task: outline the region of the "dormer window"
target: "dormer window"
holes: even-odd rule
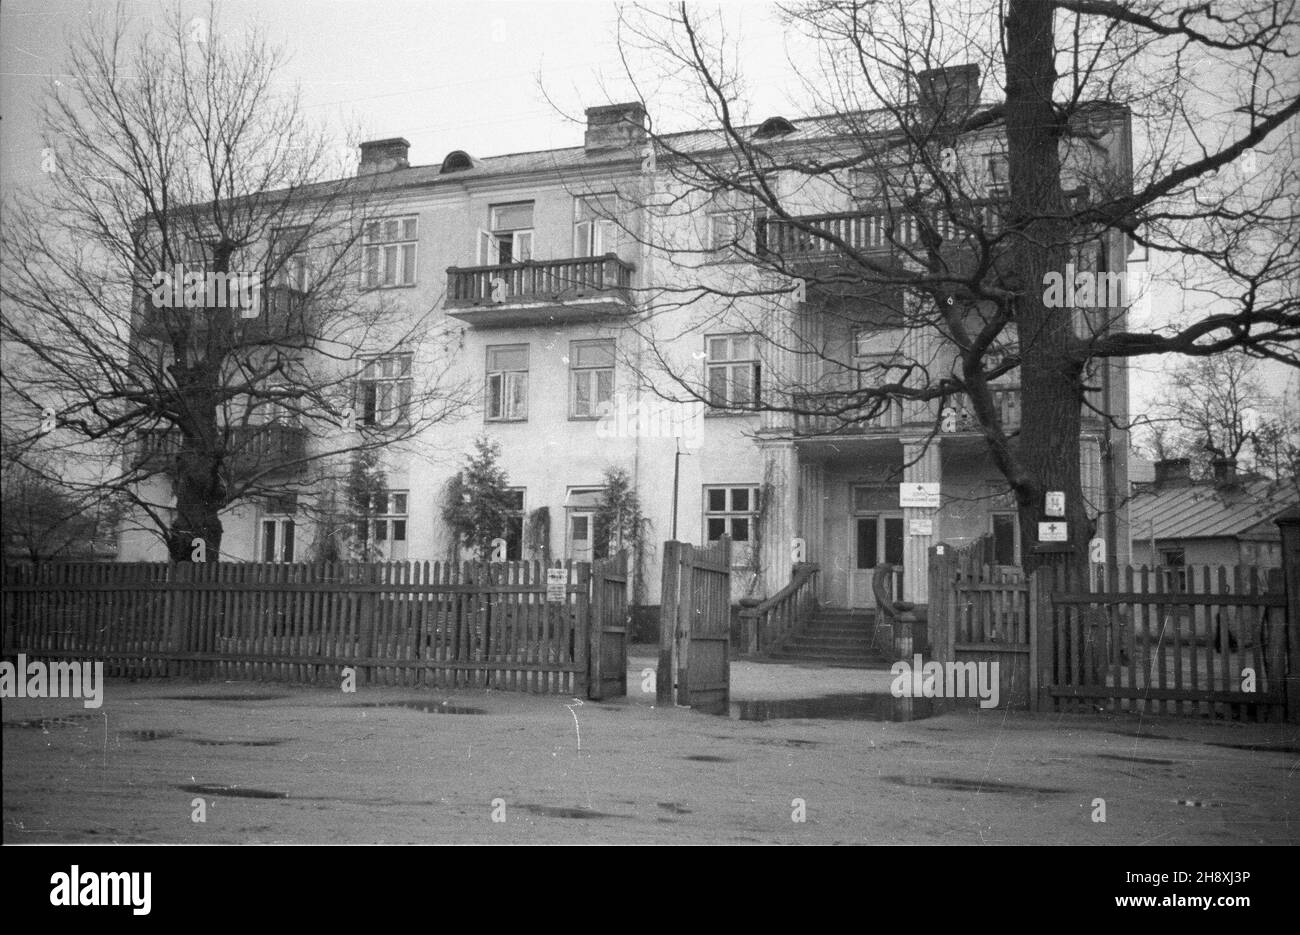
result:
[[[793,133],[796,128],[788,119],[780,116],[774,116],[764,121],[754,132],[754,139],[767,139],[780,137]]]
[[[441,163],[440,174],[447,174],[471,169],[475,167],[474,159],[467,153],[458,149],[448,154]]]

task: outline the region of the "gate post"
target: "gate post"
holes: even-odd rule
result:
[[[1286,599],[1284,637],[1286,668],[1283,682],[1285,721],[1300,722],[1300,507],[1292,507],[1275,520],[1281,532],[1282,560]]]
[[[660,627],[660,648],[656,679],[656,704],[669,707],[675,702],[674,683],[675,676],[673,647],[675,643],[681,582],[680,577],[680,555],[681,543],[672,540],[665,542],[662,557],[662,581]]]
[[[593,632],[599,633],[600,625],[592,626],[592,603],[589,599],[593,579],[591,563],[579,562],[576,567],[578,590],[576,597],[575,624],[579,632],[574,634],[575,673],[574,686],[574,695],[580,698],[587,696],[589,687],[589,647]]]
[[[1031,648],[1034,657],[1031,661],[1032,682],[1030,686],[1031,700],[1031,710],[1044,711],[1052,710],[1052,698],[1050,688],[1054,680],[1053,656],[1054,652],[1054,610],[1051,596],[1055,569],[1050,566],[1040,566],[1029,578],[1029,596],[1031,636],[1034,644]]]

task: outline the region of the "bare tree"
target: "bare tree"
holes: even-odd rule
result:
[[[408,308],[372,290],[378,248],[362,248],[386,202],[382,173],[347,178],[330,157],[330,139],[305,119],[298,97],[275,84],[283,54],[252,32],[226,35],[212,7],[207,20],[187,21],[177,11],[160,27],[132,22],[120,12],[73,41],[69,61],[73,78],[53,83],[43,114],[49,185],[6,208],[2,235],[6,414],[25,427],[27,443],[107,465],[92,484],[130,497],[135,519],[162,537],[174,561],[221,554],[222,510],[260,497],[304,493],[304,511],[342,489],[358,453],[411,445],[428,426],[456,415],[470,397],[450,376],[454,338],[434,323],[432,308]],[[65,485],[81,483],[61,471]]]
[[[1175,368],[1168,379],[1166,389],[1152,410],[1151,417],[1156,422],[1146,430],[1149,437],[1158,433],[1152,443],[1162,458],[1183,456],[1191,459],[1197,476],[1212,477],[1212,463],[1217,460],[1238,463],[1253,455],[1258,431],[1268,419],[1268,412],[1274,402],[1261,386],[1256,361],[1241,351],[1234,350],[1216,356],[1190,359]]]
[[[630,79],[682,104],[708,131],[670,134],[651,127],[649,156],[672,180],[660,190],[629,190],[656,218],[643,232],[624,226],[654,249],[657,283],[646,295],[647,382],[670,383],[675,398],[819,423],[862,424],[901,408],[900,422],[938,434],[956,411],[971,419],[1018,503],[1022,541],[1035,542],[1046,490],[1065,490],[1073,560],[1081,562],[1091,525],[1081,488],[1080,441],[1087,421],[1109,427],[1100,457],[1108,458],[1129,426],[1112,415],[1126,359],[1170,353],[1205,359],[1237,347],[1295,367],[1300,328],[1294,117],[1298,113],[1296,4],[1288,0],[1193,6],[1157,0],[1031,0],[962,4],[818,0],[783,8],[787,30],[818,54],[799,60],[804,98],[827,117],[798,121],[749,121],[742,64],[718,19],[685,7],[646,7],[622,20],[621,39]],[[701,382],[698,367],[656,350],[684,307],[695,312],[691,328],[718,322],[763,337],[762,391],[731,394]],[[1134,246],[1178,267],[1178,281],[1200,293],[1196,312],[1141,321],[1129,313],[1133,295],[1100,297]],[[827,337],[859,328],[891,329],[902,337],[889,352],[857,361]],[[1008,418],[1001,388],[1012,379],[1019,385],[1019,424]],[[700,235],[743,264],[718,267],[718,254],[700,258]],[[998,100],[987,103],[976,74],[1000,79]],[[712,210],[722,219],[706,232],[694,221]],[[1113,511],[1122,492],[1112,491],[1100,512]],[[1130,160],[1131,134],[1142,141],[1138,157]]]

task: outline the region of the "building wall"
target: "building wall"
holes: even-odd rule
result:
[[[625,467],[635,480],[650,527],[644,574],[648,602],[658,601],[660,543],[671,535],[675,466],[677,475],[677,539],[703,543],[705,485],[771,485],[784,500],[779,522],[770,522],[764,569],[751,569],[746,549],[736,549],[735,594],[768,594],[789,577],[789,541],[799,535],[809,541],[810,558],[825,564],[822,587],[831,602],[846,600],[851,483],[893,483],[895,505],[903,449],[897,440],[854,449],[852,458],[816,457],[801,443],[799,455],[766,453],[754,440],[766,423],[758,416],[705,417],[699,406],[667,404],[636,378],[635,369],[667,395],[683,397],[683,389],[654,367],[646,342],[654,341],[674,369],[704,381],[704,336],[738,329],[719,320],[767,321],[779,328],[794,320],[791,303],[740,299],[733,308],[716,298],[668,311],[631,329],[625,320],[526,327],[470,327],[441,312],[436,319],[449,330],[417,360],[415,379],[433,355],[451,362],[451,378],[464,378],[475,394],[475,405],[462,418],[435,426],[403,452],[389,451],[384,458],[390,490],[408,490],[408,559],[445,559],[451,547],[441,519],[443,490],[479,434],[500,441],[503,465],[512,486],[524,488],[524,515],[544,505],[550,510],[550,554],[563,556],[566,546],[565,495],[572,486],[599,486],[606,467]],[[487,228],[490,205],[534,201],[534,258],[545,260],[571,257],[575,196],[617,189],[640,195],[648,183],[673,195],[667,172],[649,180],[633,174],[637,161],[614,169],[600,168],[558,176],[552,171],[505,179],[465,177],[388,197],[378,216],[419,216],[418,269],[416,285],[357,296],[360,304],[381,300],[406,308],[412,318],[425,309],[441,309],[449,267],[478,265],[478,232]],[[671,417],[640,427],[568,418],[570,341],[614,337],[618,346],[614,397]],[[989,491],[999,476],[977,445],[942,450],[944,505],[935,518],[934,542],[966,543],[988,531]],[[724,288],[763,276],[740,264],[685,261],[624,236],[617,251],[636,267],[634,285],[703,284]],[[488,422],[483,412],[487,347],[523,343],[529,348],[528,419],[519,423]],[[706,203],[662,219],[653,235],[666,247],[698,247],[707,235]],[[241,561],[257,557],[258,508],[250,506],[228,513],[222,557]],[[848,357],[853,326],[879,318],[879,310],[861,302],[856,312],[816,324],[833,353]],[[794,204],[818,211],[849,208],[844,190],[814,181],[791,193]],[[138,534],[124,534],[120,560],[165,559],[160,543]],[[307,556],[313,540],[310,529],[298,532],[298,556]],[[629,220],[635,231],[650,230],[637,215]],[[787,359],[787,374],[809,365]],[[952,357],[950,350],[937,350],[934,361]],[[1126,406],[1126,385],[1113,401]],[[1121,466],[1127,443],[1115,445]],[[1125,378],[1122,362],[1114,370],[1117,382]]]

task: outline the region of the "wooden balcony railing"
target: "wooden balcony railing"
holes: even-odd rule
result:
[[[1006,204],[1005,200],[981,200],[972,203],[965,214],[938,207],[919,212],[883,209],[803,216],[790,221],[777,218],[763,218],[759,225],[759,249],[785,259],[812,259],[833,257],[842,254],[844,248],[864,252],[888,251],[894,249],[914,249],[921,246],[921,231],[927,226],[933,229],[945,242],[970,237],[973,231],[982,231],[987,235],[994,235],[1002,229],[1001,216]]]
[[[298,462],[305,457],[307,432],[304,427],[278,423],[235,428],[231,433],[227,462],[234,474],[244,476],[255,473],[300,473],[304,466]],[[179,433],[171,429],[151,429],[138,432],[131,454],[132,466],[137,469],[151,472],[171,473],[175,468],[175,459],[181,450]]]
[[[489,307],[536,303],[560,303],[596,296],[605,296],[630,306],[633,266],[612,253],[601,256],[544,261],[531,260],[519,263],[461,268],[453,267],[448,270],[446,308]]]
[[[816,601],[814,581],[820,566],[810,563],[799,563],[794,566],[791,582],[775,594],[752,607],[742,607],[739,614],[742,620],[745,637],[745,652],[771,652],[778,648],[815,609]]]
[[[890,401],[883,411],[871,417],[855,420],[851,409],[840,414],[840,409],[851,399],[851,395],[839,391],[814,394],[795,394],[792,405],[802,412],[795,415],[795,436],[842,435],[877,435],[897,433],[903,428],[903,406],[898,400]],[[1000,385],[992,389],[993,401],[999,412],[1004,428],[1015,429],[1020,427],[1020,389],[1018,385]],[[959,401],[949,400],[951,411],[941,424],[944,432],[969,432],[978,430],[978,424],[965,398]]]
[[[257,292],[255,306],[246,310],[231,302],[227,307],[230,322],[246,340],[286,339],[299,341],[308,334],[307,309],[307,295],[286,286],[263,286]],[[167,335],[168,324],[189,315],[194,325],[203,325],[211,319],[209,310],[201,308],[172,308],[154,305],[150,296],[145,295],[137,306],[140,310],[138,318],[140,332],[149,338]]]

